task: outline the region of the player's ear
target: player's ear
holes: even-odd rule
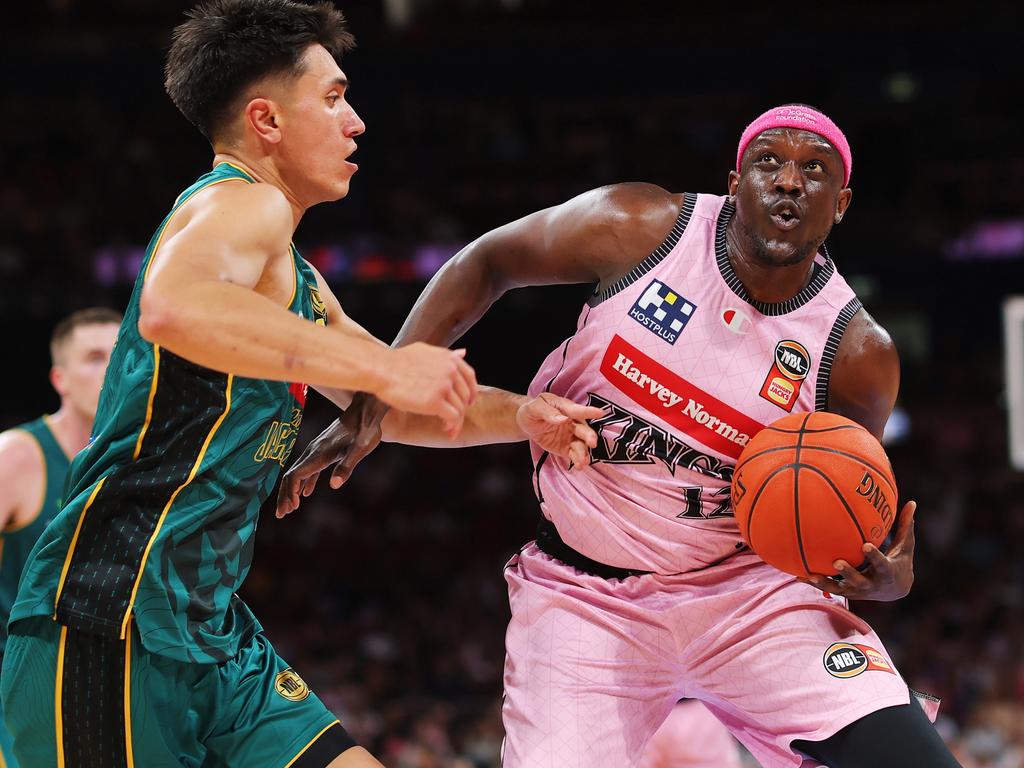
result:
[[[50,368],[49,378],[51,385],[56,392],[63,398],[67,392],[65,372],[60,366],[54,366]]]
[[[838,225],[841,221],[852,200],[852,191],[849,187],[841,189],[837,200],[836,211],[834,217],[834,223]]]
[[[281,131],[278,122],[278,109],[276,104],[271,100],[261,97],[250,100],[246,106],[244,115],[246,124],[251,129],[262,139],[271,143],[278,143],[281,139]]]
[[[734,196],[736,195],[737,190],[740,179],[740,174],[734,170],[729,172],[728,181],[728,185],[729,195]]]

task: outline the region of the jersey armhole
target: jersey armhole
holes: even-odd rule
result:
[[[684,193],[682,206],[672,229],[664,241],[649,255],[637,264],[624,276],[602,291],[595,291],[588,299],[587,304],[591,307],[595,307],[610,298],[636,281],[662,261],[675,247],[682,237],[692,216],[697,200],[697,195],[692,193]]]
[[[843,307],[835,321],[827,339],[823,350],[816,383],[815,396],[815,411],[827,411],[829,403],[828,390],[830,385],[831,369],[842,338],[854,315],[863,307],[858,298],[854,297]]]

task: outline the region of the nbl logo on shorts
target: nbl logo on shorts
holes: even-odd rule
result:
[[[695,311],[697,306],[660,281],[654,280],[630,309],[629,315],[643,326],[669,343],[674,345],[679,335]]]
[[[823,663],[826,670],[831,676],[842,679],[855,677],[866,671],[881,671],[896,674],[885,657],[875,649],[867,645],[838,642],[829,646],[823,657]]]

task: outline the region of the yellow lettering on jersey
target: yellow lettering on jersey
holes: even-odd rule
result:
[[[295,408],[292,412],[292,420],[288,422],[281,422],[275,421],[271,423],[264,441],[254,454],[255,462],[272,461],[277,461],[283,466],[294,447],[301,423],[303,414],[301,409]]]

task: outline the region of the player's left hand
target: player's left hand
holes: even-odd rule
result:
[[[303,498],[311,494],[322,471],[334,464],[330,479],[330,487],[337,489],[348,480],[357,464],[381,442],[381,423],[389,407],[371,395],[360,392],[355,394],[351,403],[341,416],[310,443],[282,478],[277,498],[276,517],[282,518],[296,510]]]
[[[842,581],[816,574],[801,580],[819,589],[851,599],[882,601],[894,601],[909,594],[914,579],[913,558],[915,545],[914,522],[916,502],[910,500],[903,508],[898,519],[897,529],[892,543],[886,554],[870,543],[864,543],[863,550],[869,566],[862,573],[844,560],[839,560],[834,564]]]
[[[567,459],[576,467],[581,468],[590,463],[590,449],[597,446],[597,433],[585,422],[604,415],[603,409],[590,406],[584,406],[550,393],[543,393],[521,405],[516,414],[517,423],[529,439],[551,454]]]

